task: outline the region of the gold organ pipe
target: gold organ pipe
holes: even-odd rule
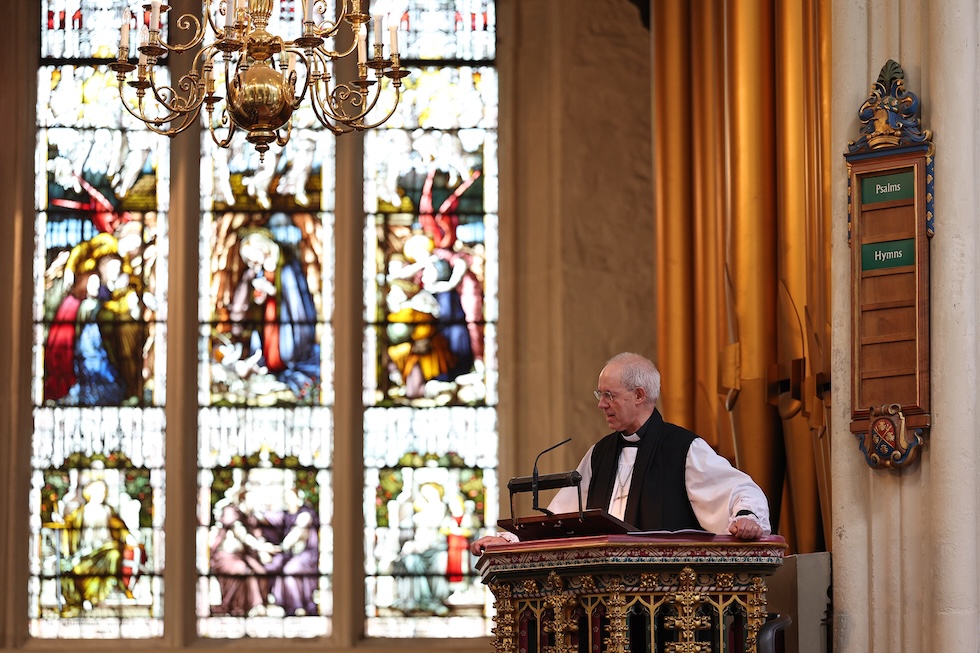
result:
[[[652,4],[653,67],[656,72],[653,81],[654,113],[654,162],[658,306],[657,364],[663,375],[661,409],[668,420],[693,429],[694,395],[693,353],[693,295],[691,274],[693,230],[691,216],[690,187],[691,152],[687,141],[691,125],[689,34],[689,8],[687,0],[667,0]]]
[[[735,453],[730,424],[718,383],[718,371],[722,338],[718,331],[722,313],[721,272],[720,261],[723,219],[726,206],[725,157],[725,104],[716,100],[724,86],[724,39],[723,6],[720,0],[700,0],[691,15],[691,51],[693,88],[691,145],[694,153],[692,171],[692,192],[694,227],[694,266],[693,270],[695,311],[694,356],[695,391],[694,400],[694,430],[722,455],[734,461]]]
[[[831,221],[830,206],[832,149],[829,141],[831,108],[831,3],[826,0],[803,0],[806,20],[804,66],[807,95],[805,102],[809,115],[806,122],[811,126],[807,159],[809,170],[807,187],[811,195],[807,217],[807,331],[808,341],[804,388],[804,411],[809,421],[815,460],[821,520],[826,550],[830,550],[833,539],[831,535],[830,430],[830,390],[825,388],[830,376],[831,332],[830,317],[831,295]]]
[[[738,466],[752,476],[769,496],[774,519],[777,523],[783,486],[784,460],[777,413],[769,403],[768,371],[776,361],[775,338],[775,298],[776,294],[774,129],[773,4],[759,0],[727,0],[728,86],[731,203],[725,255],[725,267],[731,340],[726,360],[728,382],[734,382],[729,398]]]
[[[664,375],[662,410],[668,419],[692,429],[758,481],[770,498],[775,524],[799,551],[819,550],[829,543],[829,461],[829,393],[830,219],[828,213],[831,149],[825,138],[829,132],[830,4],[822,0],[667,0],[652,4],[654,160],[658,296],[657,361]]]
[[[822,551],[822,529],[819,516],[815,461],[809,424],[802,410],[802,374],[807,356],[805,308],[808,304],[806,235],[808,222],[813,212],[809,200],[807,177],[811,164],[807,157],[810,130],[802,127],[811,121],[799,117],[814,117],[814,108],[807,101],[805,61],[805,30],[803,5],[795,0],[783,0],[776,5],[776,76],[775,111],[778,139],[776,144],[778,281],[777,298],[777,365],[774,371],[780,385],[776,399],[781,420],[787,472],[787,493],[790,509],[783,519],[783,532],[792,532],[796,552]]]

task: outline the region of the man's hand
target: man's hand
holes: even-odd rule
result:
[[[751,518],[742,516],[744,517],[738,517],[729,525],[729,532],[740,539],[747,540],[752,540],[759,539],[762,535],[763,531],[762,527]]]
[[[470,545],[470,552],[474,555],[482,555],[488,546],[492,545],[505,544],[509,542],[507,539],[496,536],[489,535],[479,538]]]

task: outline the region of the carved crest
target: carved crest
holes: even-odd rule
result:
[[[869,98],[861,106],[858,115],[862,125],[860,138],[855,142],[849,142],[848,149],[850,153],[864,152],[884,148],[926,143],[931,142],[931,133],[927,130],[920,130],[918,115],[919,109],[919,99],[915,94],[905,88],[905,75],[901,66],[893,60],[889,60],[881,69],[877,80],[872,86]]]
[[[917,458],[919,447],[923,444],[922,429],[907,429],[905,417],[898,403],[870,408],[869,429],[863,436],[860,447],[870,466],[877,468],[894,468],[906,466]]]

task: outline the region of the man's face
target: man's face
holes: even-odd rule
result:
[[[615,431],[622,431],[628,434],[635,433],[643,423],[640,412],[640,406],[642,402],[641,393],[636,390],[628,390],[622,383],[620,365],[612,364],[602,370],[599,376],[597,391],[602,395],[597,406],[603,411],[608,425]]]

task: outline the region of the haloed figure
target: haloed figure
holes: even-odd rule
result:
[[[254,361],[254,371],[270,373],[287,385],[297,398],[306,398],[320,380],[320,354],[316,336],[317,317],[315,304],[300,263],[290,251],[276,242],[268,229],[253,229],[245,232],[239,242],[239,252],[246,268],[236,288],[230,308],[230,317],[235,324],[234,333],[239,334],[249,328],[248,359]]]

